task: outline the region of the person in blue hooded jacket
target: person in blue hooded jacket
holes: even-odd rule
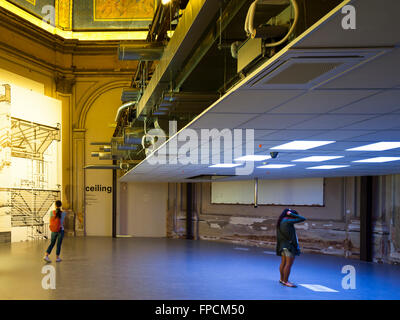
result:
[[[300,249],[294,224],[302,222],[306,220],[306,219],[298,214],[295,210],[289,209],[284,209],[278,220],[276,228],[277,230],[277,239],[276,254],[282,257],[280,267],[280,283],[286,286],[291,287],[298,287],[289,281],[289,277],[291,270],[292,266],[296,256],[300,255]]]

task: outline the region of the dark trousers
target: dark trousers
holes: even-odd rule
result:
[[[51,242],[46,252],[50,255],[53,248],[57,241],[56,255],[59,256],[61,251],[61,245],[63,240],[64,234],[64,230],[60,230],[59,232],[52,232],[51,235]]]

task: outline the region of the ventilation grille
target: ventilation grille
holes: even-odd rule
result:
[[[311,82],[329,72],[342,64],[340,63],[294,63],[284,70],[266,81],[262,82],[267,85],[270,84],[276,85],[283,84],[292,84],[296,85],[307,84]]]
[[[266,67],[253,78],[246,86],[251,89],[285,89],[293,90],[298,89],[307,90],[316,88],[342,75],[351,70],[356,66],[359,66],[368,61],[378,56],[382,53],[381,49],[374,49],[348,50],[340,49],[336,50],[332,49],[306,49],[302,50],[296,50],[290,51],[283,56],[269,63],[266,63]]]

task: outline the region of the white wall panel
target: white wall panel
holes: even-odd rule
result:
[[[312,179],[298,179],[276,180],[259,180],[258,204],[291,205],[324,205],[324,178],[314,178]],[[254,204],[254,181],[234,181],[232,182],[214,182],[211,189],[212,203],[217,204]]]

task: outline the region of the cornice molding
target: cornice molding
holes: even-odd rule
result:
[[[57,36],[64,40],[76,40],[97,41],[99,40],[104,41],[115,40],[119,41],[126,40],[146,40],[148,34],[148,30],[112,30],[80,31],[68,30],[69,27],[58,28],[41,20],[41,18],[31,14],[15,5],[5,0],[0,0],[0,8],[2,12],[7,12],[9,16],[13,16],[13,20],[24,20],[25,22],[51,36]]]
[[[51,72],[57,72],[63,74],[72,73],[78,75],[93,75],[101,73],[105,76],[112,75],[114,76],[132,74],[136,71],[136,66],[131,64],[126,64],[126,68],[121,69],[120,66],[114,68],[111,63],[107,66],[100,66],[97,68],[83,66],[82,68],[73,66],[74,57],[85,56],[113,56],[117,57],[117,52],[120,41],[89,41],[65,40],[57,36],[52,36],[30,24],[17,16],[14,21],[6,11],[0,7],[0,49],[10,56],[15,57],[30,64],[34,64]],[[26,44],[33,41],[38,45],[43,47],[46,50],[51,50],[55,54],[47,55],[36,55],[37,49],[31,50]],[[19,41],[17,44],[11,43],[9,39],[23,39],[28,38],[30,42]],[[61,65],[59,61],[70,61],[72,62],[70,66]],[[143,43],[141,41],[136,43]],[[116,57],[115,62],[118,61]]]
[[[1,86],[3,86],[5,90],[5,94],[4,95],[0,95],[0,102],[12,103],[11,102],[11,86],[8,84],[4,84]]]

